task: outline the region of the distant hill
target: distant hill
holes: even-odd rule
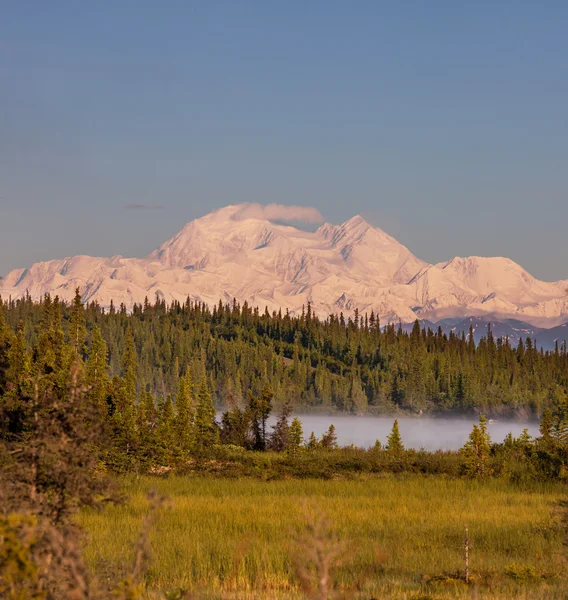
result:
[[[425,320],[420,321],[421,328],[436,330],[440,327],[447,336],[451,331],[458,335],[464,334],[467,338],[471,326],[476,344],[483,337],[487,336],[489,325],[495,338],[508,338],[511,345],[516,347],[521,339],[525,340],[529,338],[534,341],[539,349],[554,350],[557,341],[560,347],[564,341],[568,342],[568,323],[548,329],[536,327],[524,322],[514,319],[496,320],[489,317],[469,317],[464,319],[446,319],[436,322]],[[412,330],[413,324],[403,324],[403,330],[408,332]]]

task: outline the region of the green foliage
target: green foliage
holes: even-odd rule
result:
[[[85,340],[87,335],[86,322],[82,300],[79,291],[77,287],[71,308],[71,312],[69,332],[69,338],[74,352],[77,357],[82,357],[84,349]]]
[[[40,540],[41,535],[38,526],[38,520],[35,516],[11,513],[6,516],[0,515],[0,597],[6,600],[43,600],[47,597],[47,593],[40,579],[40,565],[34,558],[35,550]]]
[[[551,354],[536,353],[530,341],[514,349],[490,335],[476,347],[464,339],[414,327],[409,335],[392,327],[380,328],[376,317],[319,321],[308,311],[301,317],[261,314],[245,305],[207,307],[189,302],[166,307],[161,300],[135,307],[131,315],[122,307],[105,312],[95,305],[82,306],[78,294],[70,307],[47,295],[39,305],[30,301],[0,302],[0,439],[17,439],[29,429],[37,396],[65,400],[72,372],[85,389],[86,402],[93,410],[89,421],[109,434],[107,443],[98,456],[112,469],[122,472],[141,469],[179,467],[194,458],[215,455],[218,443],[263,452],[274,450],[296,458],[306,446],[314,460],[322,451],[338,447],[334,426],[318,440],[312,433],[305,444],[300,422],[289,423],[294,407],[334,408],[350,412],[471,410],[472,406],[503,399],[522,380],[521,390],[529,389],[535,411],[544,406],[540,437],[533,440],[527,434],[503,444],[490,444],[484,420],[474,430],[462,452],[463,474],[472,477],[503,476],[515,481],[568,478],[568,396],[566,392],[566,348]],[[396,420],[384,450],[375,446],[374,469],[414,470],[411,453],[404,449]],[[370,469],[367,455],[363,463],[350,457],[344,464],[356,469]],[[273,405],[281,409],[271,433],[266,429]],[[226,405],[220,424],[216,423],[216,404]],[[433,456],[428,459],[439,470],[444,459]],[[318,466],[303,466],[304,472],[322,473]],[[488,389],[481,396],[476,389],[482,380]],[[526,408],[521,397],[515,397],[514,406]],[[484,381],[486,370],[491,370],[491,382]],[[501,405],[491,404],[495,410],[508,410]],[[529,377],[541,369],[537,380]]]
[[[307,449],[311,451],[318,449],[320,447],[320,443],[313,431],[310,434],[308,441],[306,445]]]
[[[218,430],[215,421],[216,412],[212,402],[211,395],[207,386],[206,378],[202,378],[197,399],[197,405],[195,415],[195,447],[198,452],[202,452],[213,445],[218,442]]]
[[[253,449],[261,451],[267,449],[268,445],[268,440],[266,428],[266,424],[272,408],[272,400],[274,396],[268,381],[265,381],[264,385],[260,394],[255,396],[249,389],[248,396],[248,412],[251,425],[253,439],[252,444]]]
[[[185,375],[179,379],[177,396],[176,397],[175,431],[176,439],[182,453],[191,451],[194,441],[194,432],[193,432],[195,413],[195,402],[193,396],[193,388],[191,376],[189,368],[188,368]]]
[[[505,569],[505,574],[514,579],[518,581],[525,582],[530,582],[535,581],[543,577],[533,565],[519,565],[514,563],[509,565]]]
[[[400,457],[403,453],[405,449],[402,440],[399,429],[398,420],[394,420],[393,426],[391,432],[387,438],[386,451],[390,454],[395,457]]]
[[[108,349],[98,326],[93,327],[91,341],[85,368],[85,383],[87,387],[87,396],[92,405],[96,407],[97,410],[103,419],[107,419],[109,407],[107,403],[108,383],[109,384],[107,358],[108,360]]]
[[[482,478],[489,477],[492,473],[492,469],[490,463],[491,441],[487,428],[487,421],[484,415],[479,415],[479,424],[474,424],[472,431],[466,443],[461,451],[463,462],[462,466],[463,472],[466,476],[474,478]]]
[[[277,406],[290,399],[293,409],[333,409],[346,412],[392,413],[396,409],[412,413],[479,412],[503,416],[540,416],[547,407],[554,410],[565,401],[568,384],[568,353],[564,344],[553,352],[539,352],[529,339],[513,349],[507,340],[495,340],[489,329],[477,347],[470,338],[420,328],[416,323],[410,335],[390,325],[382,329],[375,315],[346,320],[342,315],[318,321],[308,310],[300,316],[262,313],[246,304],[218,305],[211,310],[203,304],[189,301],[167,307],[162,300],[135,306],[129,315],[123,307],[104,312],[93,303],[80,310],[78,296],[69,307],[48,296],[35,304],[29,298],[2,303],[4,323],[15,333],[21,320],[26,347],[34,350],[35,372],[48,370],[69,360],[60,351],[64,337],[69,341],[69,354],[80,355],[85,326],[88,356],[98,327],[108,349],[108,372],[127,379],[128,395],[136,400],[136,393],[148,388],[154,396],[177,393],[179,375],[189,367],[197,383],[206,373],[214,404],[229,407],[231,395],[242,401],[248,390],[257,398],[268,381]],[[2,343],[0,334],[0,389],[2,378]],[[131,363],[128,375],[125,370],[125,361]]]
[[[338,446],[337,442],[337,438],[335,430],[335,427],[332,423],[329,427],[327,432],[322,436],[321,443],[321,447],[325,449],[336,449]]]
[[[285,451],[288,447],[289,444],[290,428],[288,421],[291,415],[292,411],[290,402],[287,401],[282,405],[279,417],[276,423],[273,427],[273,430],[270,441],[270,445],[271,449],[280,452]]]
[[[292,421],[290,426],[289,433],[289,441],[287,449],[288,454],[293,457],[297,457],[300,453],[304,445],[304,437],[302,425],[301,421],[296,417]]]

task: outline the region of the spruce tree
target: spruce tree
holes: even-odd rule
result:
[[[8,389],[18,395],[23,395],[27,396],[22,388],[25,387],[25,381],[30,382],[32,371],[31,357],[28,351],[25,338],[24,323],[20,321],[18,327],[17,332],[7,352],[7,359],[8,367],[6,375],[9,384]]]
[[[399,457],[401,456],[405,449],[402,440],[399,429],[398,420],[395,419],[393,425],[391,432],[389,436],[387,436],[387,442],[386,449],[392,456]]]
[[[262,448],[263,450],[267,448],[267,436],[266,425],[272,409],[273,393],[269,382],[266,380],[260,396],[257,408],[258,408],[261,425],[262,437]]]
[[[132,329],[128,327],[125,338],[125,345],[121,362],[122,378],[127,398],[130,404],[134,406],[136,399],[138,372],[137,354]]]
[[[554,421],[552,412],[550,408],[546,408],[543,413],[540,422],[539,431],[541,435],[538,439],[538,445],[543,449],[550,452],[554,446]]]
[[[137,414],[137,428],[139,440],[138,443],[138,453],[146,459],[151,460],[155,458],[157,454],[156,449],[158,441],[156,438],[156,430],[158,418],[153,395],[149,390],[145,390],[140,395],[140,401],[136,408]]]
[[[69,334],[70,341],[72,345],[75,356],[82,357],[87,333],[85,322],[85,318],[84,309],[80,293],[79,292],[79,288],[76,288],[75,295],[72,306],[71,315]]]
[[[89,402],[94,406],[102,417],[106,417],[108,414],[107,395],[108,391],[108,367],[107,363],[108,355],[108,349],[98,326],[94,326],[92,333],[92,338],[85,369],[85,384],[87,388],[86,395]]]
[[[33,353],[33,368],[39,394],[52,393],[62,399],[67,396],[71,365],[73,361],[72,350],[66,345],[62,322],[61,306],[57,295],[52,301],[49,295],[44,300],[42,320],[38,336]]]
[[[137,442],[136,429],[136,388],[138,367],[136,357],[136,352],[132,330],[128,328],[126,336],[125,346],[121,364],[122,373],[120,379],[114,378],[112,392],[114,404],[114,411],[112,415],[112,420],[117,444],[120,451],[128,454],[132,452]]]
[[[320,443],[313,431],[312,431],[309,437],[308,441],[306,445],[309,450],[315,450],[320,447]]]
[[[160,440],[169,447],[171,448],[174,442],[173,437],[174,433],[173,429],[175,416],[171,395],[168,394],[165,398],[163,396],[158,399],[158,432]]]
[[[331,423],[326,433],[322,436],[321,443],[322,448],[327,449],[336,449],[338,446],[337,441],[337,437],[334,425]]]
[[[358,375],[354,374],[351,381],[350,397],[351,411],[357,414],[364,414],[368,407],[368,400],[366,394],[362,388],[360,379]]]
[[[222,416],[221,430],[220,434],[222,443],[245,447],[250,447],[249,432],[250,423],[249,418],[249,412],[241,409],[240,405],[243,398],[236,394],[237,393],[230,377],[227,382],[225,403],[228,409]]]
[[[197,404],[195,416],[195,448],[199,453],[210,448],[218,441],[218,429],[215,420],[216,413],[207,384],[205,376],[201,381],[197,399]]]
[[[248,418],[251,424],[252,436],[252,449],[260,451],[266,450],[267,446],[267,442],[266,423],[270,414],[272,406],[271,404],[273,396],[269,383],[266,380],[260,395],[255,397],[249,389],[248,394],[248,404],[247,408]]]
[[[287,453],[293,457],[297,457],[300,453],[304,444],[303,430],[301,421],[296,416],[290,425],[289,436],[289,441],[287,451]]]
[[[0,439],[8,439],[21,437],[32,410],[33,399],[35,394],[32,372],[31,359],[27,349],[24,337],[24,325],[20,322],[17,334],[8,348],[6,355],[6,362],[7,368],[5,372],[6,381],[4,393],[0,397]]]
[[[192,383],[190,371],[188,367],[184,376],[179,379],[178,386],[178,391],[176,399],[175,430],[178,444],[182,452],[189,452],[192,444],[192,431],[194,415],[194,410],[192,392]]]
[[[273,427],[273,430],[270,441],[270,445],[272,449],[278,452],[285,451],[289,443],[289,433],[290,427],[288,420],[292,412],[290,402],[288,401],[282,405],[280,414],[276,423]]]
[[[138,433],[148,441],[149,437],[155,430],[158,424],[158,414],[153,395],[149,390],[145,390],[140,395],[140,401],[137,407]]]
[[[489,477],[492,473],[490,462],[491,442],[489,434],[487,431],[487,422],[485,416],[480,413],[479,420],[479,424],[474,424],[468,440],[460,451],[462,458],[462,471],[466,476],[474,478],[484,478]]]
[[[553,433],[556,443],[562,446],[568,446],[568,396],[562,394],[556,403],[553,413]]]
[[[7,391],[9,364],[9,355],[11,346],[13,342],[13,336],[14,337],[10,328],[5,321],[3,313],[3,308],[0,300],[0,398]]]

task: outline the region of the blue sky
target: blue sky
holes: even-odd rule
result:
[[[0,27],[0,274],[36,261],[76,254],[143,256],[179,230],[184,223],[215,208],[237,202],[270,202],[316,206],[330,222],[340,222],[358,213],[399,239],[421,258],[434,263],[458,255],[501,255],[511,257],[541,279],[568,278],[568,43],[568,2],[486,2],[269,1],[69,2],[4,2]],[[124,209],[127,204],[163,205],[163,209]]]

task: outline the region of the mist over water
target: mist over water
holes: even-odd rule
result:
[[[479,422],[473,418],[419,418],[398,418],[399,426],[403,442],[406,448],[433,450],[455,450],[460,448],[466,441],[472,429],[472,424]],[[318,437],[325,433],[331,424],[335,425],[339,446],[354,444],[365,448],[374,445],[377,438],[385,445],[395,418],[389,417],[326,415],[309,415],[297,415],[302,422],[304,434],[306,440],[312,431]],[[493,442],[501,442],[510,431],[516,437],[521,434],[523,429],[527,428],[532,436],[538,435],[538,422],[502,421],[490,422],[487,428]],[[277,420],[273,415],[269,420],[271,427]]]

